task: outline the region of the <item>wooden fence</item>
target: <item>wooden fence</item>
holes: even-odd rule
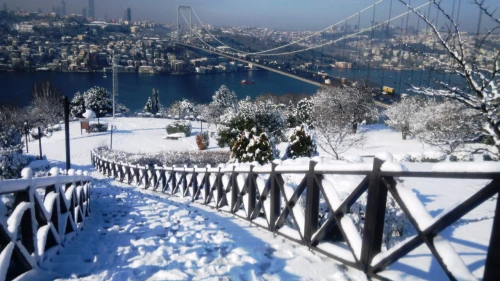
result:
[[[86,172],[69,170],[68,175],[59,175],[59,169],[53,168],[50,172],[50,176],[38,178],[33,178],[32,169],[27,168],[22,171],[23,179],[11,180],[0,180],[0,195],[4,199],[0,204],[4,213],[0,219],[0,280],[12,280],[37,267],[44,261],[58,252],[64,242],[70,239],[77,231],[81,229],[90,211],[90,178]]]
[[[497,280],[500,275],[500,208],[498,196],[500,189],[500,165],[496,163],[474,163],[476,172],[470,172],[470,168],[457,163],[452,172],[404,171],[399,163],[386,163],[391,165],[385,165],[383,160],[375,158],[373,164],[358,164],[324,165],[311,161],[308,166],[288,166],[273,164],[265,166],[237,165],[224,168],[207,168],[143,167],[110,161],[93,152],[91,156],[93,165],[102,173],[119,181],[144,188],[182,197],[232,214],[299,243],[362,271],[371,276],[386,279],[380,274],[389,266],[423,244],[427,246],[450,280],[476,280],[448,240],[442,237],[439,233],[485,201],[492,198],[497,202],[491,237],[486,260],[483,280]],[[398,184],[397,178],[416,178],[468,179],[487,179],[488,183],[456,207],[433,219],[426,221],[426,217],[432,218],[414,193]],[[388,193],[390,193],[418,233],[388,250],[382,250],[384,222]],[[361,178],[357,187],[342,201],[332,184],[324,180],[326,175],[355,175]],[[366,192],[367,196],[366,212],[363,233],[359,233],[348,214],[351,206]],[[304,175],[299,185],[292,189],[284,179],[284,175]],[[320,223],[320,200],[326,201],[329,215],[326,221]],[[303,213],[296,208],[301,195],[305,195],[305,206]],[[290,221],[295,227],[289,227]]]

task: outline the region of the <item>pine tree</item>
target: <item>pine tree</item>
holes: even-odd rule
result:
[[[312,157],[317,155],[317,147],[315,142],[311,135],[307,130],[303,124],[295,129],[289,140],[289,144],[286,151],[286,157],[294,159],[298,157]]]
[[[113,111],[112,102],[112,98],[111,93],[102,87],[93,87],[84,93],[85,107],[93,110],[98,118],[104,116],[109,113]]]
[[[151,98],[152,104],[152,105],[150,113],[155,114],[157,114],[158,113],[160,109],[159,96],[159,91],[154,89],[153,89],[152,96],[152,100]]]
[[[70,109],[71,115],[75,117],[78,116],[79,116],[84,113],[86,109],[85,106],[85,100],[84,95],[80,94],[80,92],[77,92],[73,98],[70,105]]]
[[[144,110],[145,112],[152,113],[153,103],[153,102],[151,98],[152,97],[149,97],[147,102],[144,108]]]
[[[300,124],[305,124],[309,127],[313,126],[312,125],[312,103],[308,98],[300,100],[297,104],[296,115],[297,122]]]

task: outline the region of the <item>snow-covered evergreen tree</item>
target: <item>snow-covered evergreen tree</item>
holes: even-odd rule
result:
[[[397,103],[394,104],[390,107],[384,113],[389,118],[385,122],[388,126],[402,133],[402,139],[406,141],[406,137],[411,133],[411,122],[414,118],[417,113],[423,108],[423,101],[420,101],[414,98],[406,98]]]
[[[297,126],[298,124],[297,112],[297,108],[293,103],[292,101],[289,101],[289,103],[286,107],[284,111],[284,115],[286,120],[287,126],[289,128],[293,128]]]
[[[112,98],[111,93],[102,87],[94,87],[84,92],[85,107],[91,109],[95,112],[97,117],[103,117],[107,114],[112,112],[113,109],[112,104]]]
[[[310,99],[306,98],[301,100],[297,103],[296,111],[296,115],[297,123],[300,124],[305,124],[309,127],[313,126],[312,125],[312,103]]]
[[[284,130],[286,125],[286,121],[282,111],[278,109],[278,105],[273,104],[270,102],[263,102],[259,101],[255,103],[248,99],[238,102],[238,111],[227,109],[225,114],[220,117],[220,124],[223,125],[218,127],[218,145],[223,147],[227,145],[232,146],[232,144],[241,132],[245,130],[249,131],[255,127],[256,134],[266,133],[271,138],[278,142],[282,141],[284,138]]]
[[[148,97],[147,103],[146,104],[144,108],[144,111],[150,113],[152,113],[153,103],[151,97]]]
[[[153,89],[152,94],[152,96],[148,98],[148,100],[144,108],[144,111],[150,113],[154,115],[158,113],[160,109],[159,98],[159,91]]]
[[[256,161],[262,165],[269,163],[273,158],[272,146],[266,134],[262,133],[259,135],[256,134],[256,130],[254,129],[248,131],[246,130],[241,133],[239,137],[235,142],[231,150],[231,161],[244,163],[247,162],[252,162]]]
[[[286,157],[293,159],[300,157],[312,157],[317,155],[317,147],[314,139],[311,134],[306,128],[303,123],[301,126],[296,128],[292,134],[289,139],[289,143],[286,152]]]
[[[77,92],[74,96],[70,104],[70,112],[72,116],[79,116],[84,113],[86,109],[85,104],[85,100],[84,95],[83,95],[79,92]]]
[[[209,111],[207,115],[209,122],[215,123],[219,123],[221,117],[226,110],[236,111],[238,102],[237,97],[234,91],[230,91],[225,85],[222,85],[212,98],[212,102],[208,106]]]

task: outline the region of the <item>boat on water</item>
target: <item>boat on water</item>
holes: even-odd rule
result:
[[[243,80],[242,79],[241,84],[254,84],[256,83],[252,80]]]
[[[105,72],[103,78],[107,78],[107,76]]]

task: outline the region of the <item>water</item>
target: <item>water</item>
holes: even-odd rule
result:
[[[312,94],[316,92],[318,87],[301,81],[265,70],[249,71],[201,75],[153,75],[129,74],[124,73],[119,75],[119,93],[118,100],[134,112],[141,111],[154,87],[160,91],[160,100],[163,105],[167,106],[176,101],[186,98],[198,103],[205,103],[209,102],[217,89],[224,84],[241,98],[248,96],[253,97],[266,93],[281,94],[291,93],[302,94]],[[23,106],[29,103],[30,90],[33,84],[48,80],[62,90],[63,94],[72,98],[76,92],[83,92],[93,86],[102,86],[112,92],[112,75],[108,73],[108,77],[104,78],[102,73],[68,73],[46,72],[0,72],[0,103],[15,103]],[[400,71],[376,69],[370,69],[370,79],[374,84],[393,87],[397,93],[408,93],[408,83],[428,86],[429,77],[446,81],[450,78],[452,83],[461,82],[456,77],[435,73],[417,71]],[[368,73],[368,69],[325,69],[326,72],[336,77],[344,77],[350,80],[366,80]],[[254,80],[256,84],[250,85],[241,85],[241,79]]]
[[[292,93],[301,94],[314,94],[319,87],[268,71],[259,70],[251,71],[198,75],[145,75],[124,73],[119,75],[119,93],[118,100],[134,112],[142,110],[153,88],[160,90],[160,102],[167,107],[173,102],[186,98],[201,104],[210,102],[215,92],[223,84],[236,93],[239,98],[254,97],[267,93],[280,94]],[[15,103],[23,106],[29,103],[30,90],[33,84],[48,80],[62,90],[63,94],[72,98],[76,92],[83,92],[93,86],[102,86],[112,92],[112,75],[108,73],[107,78],[103,78],[103,73],[67,73],[45,72],[0,72],[0,103]],[[245,79],[255,81],[254,85],[242,85],[241,81]]]

